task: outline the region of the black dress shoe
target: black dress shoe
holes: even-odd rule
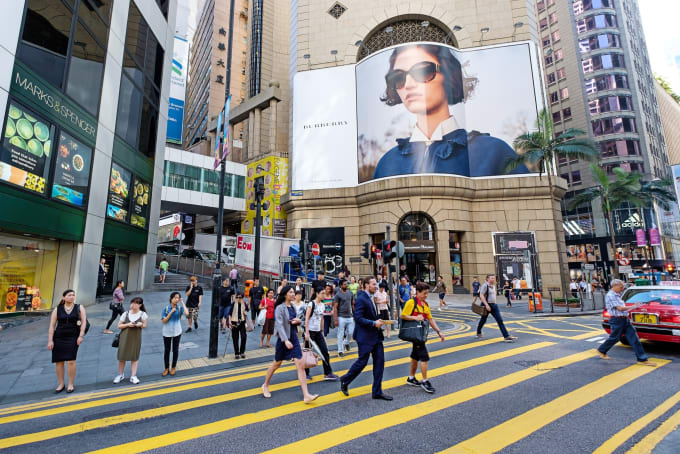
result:
[[[390,401],[394,400],[393,399],[393,397],[383,394],[379,394],[381,395],[373,395],[372,398],[375,399]]]
[[[349,396],[348,389],[348,384],[346,384],[341,381],[340,385],[340,389],[342,393],[346,396]]]
[[[57,394],[62,392],[66,388],[64,385],[63,387],[59,389],[55,389],[54,393]]]

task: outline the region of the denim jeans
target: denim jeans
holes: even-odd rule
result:
[[[629,342],[634,351],[638,361],[646,361],[648,358],[640,342],[635,329],[627,317],[610,317],[610,323],[611,333],[608,339],[599,346],[598,351],[601,353],[606,354],[609,349],[617,343],[622,335],[625,335],[626,340]]]
[[[488,304],[491,309],[490,313],[496,321],[502,334],[504,338],[508,338],[509,334],[503,322],[498,305],[494,303]],[[481,317],[477,327],[477,334],[481,335],[482,328],[486,322],[488,314]]]
[[[349,317],[338,317],[339,324],[337,330],[337,343],[338,353],[343,352],[343,345],[349,345],[351,337],[353,333],[354,329],[354,322],[353,318]]]
[[[324,337],[327,337],[331,328],[332,328],[333,319],[332,315],[324,315],[324,324],[323,331]]]

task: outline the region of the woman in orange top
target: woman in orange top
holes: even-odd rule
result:
[[[260,348],[266,347],[271,349],[270,340],[274,332],[275,322],[274,310],[275,302],[273,289],[269,289],[265,297],[260,304],[259,310],[266,309],[266,315],[265,322],[262,329]],[[266,345],[263,345],[265,336],[267,336],[267,340]]]

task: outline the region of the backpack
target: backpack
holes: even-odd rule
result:
[[[302,305],[297,314],[297,317],[301,320],[301,324],[299,326],[304,329],[305,325],[306,317],[306,311],[310,304],[312,305],[312,314],[313,314],[315,307],[315,303],[312,299],[309,303]]]

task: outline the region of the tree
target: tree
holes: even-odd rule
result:
[[[635,205],[642,202],[644,196],[641,191],[642,187],[641,179],[643,175],[637,172],[626,172],[618,167],[613,169],[614,176],[611,180],[605,171],[596,164],[591,164],[591,170],[596,186],[585,189],[572,198],[568,205],[568,210],[573,210],[579,207],[593,202],[599,198],[604,217],[608,222],[612,252],[616,255],[616,243],[613,219],[613,212],[626,202]],[[618,261],[613,256],[615,275],[618,276],[619,272]]]
[[[586,132],[578,129],[569,128],[555,138],[554,127],[550,114],[544,109],[539,114],[536,121],[536,130],[521,135],[515,139],[513,144],[515,149],[518,153],[516,157],[508,161],[505,168],[506,173],[511,171],[522,165],[538,170],[540,179],[543,173],[547,174],[551,201],[553,196],[553,176],[557,176],[556,162],[561,158],[592,161],[599,157],[599,152],[594,142],[588,138]],[[567,290],[567,284],[566,277],[563,272],[565,265],[564,259],[567,251],[560,251],[559,246],[561,242],[557,221],[554,226],[558,254],[558,261],[560,269],[560,281],[564,292]]]
[[[659,75],[655,75],[655,78],[659,84],[676,102],[680,103],[680,95],[676,94],[673,90],[670,85],[664,78]]]

